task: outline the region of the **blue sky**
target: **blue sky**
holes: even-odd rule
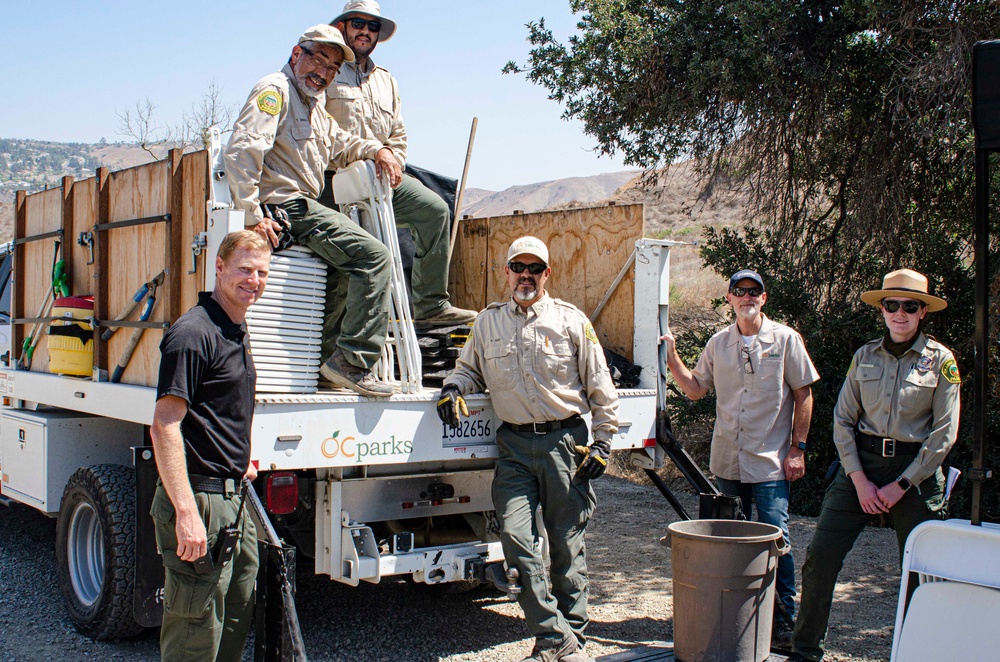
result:
[[[0,60],[0,77],[7,85],[0,125],[0,137],[76,142],[118,141],[118,113],[149,97],[161,122],[176,123],[213,81],[222,87],[224,101],[241,106],[255,80],[281,68],[301,32],[311,25],[328,21],[341,12],[342,2],[193,1],[139,2],[132,0],[52,0],[45,2],[18,0],[5,7],[0,36],[5,53]],[[595,141],[583,133],[580,123],[561,120],[562,106],[547,99],[545,90],[528,82],[523,75],[501,75],[500,70],[509,59],[525,64],[529,48],[525,24],[542,17],[562,40],[574,31],[576,21],[566,0],[384,0],[381,11],[400,25],[393,39],[378,46],[372,57],[399,80],[413,163],[458,178],[462,171],[473,116],[480,118],[467,186],[497,190],[513,185],[630,169],[620,160],[595,155]]]

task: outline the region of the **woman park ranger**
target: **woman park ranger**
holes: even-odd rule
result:
[[[921,323],[928,313],[945,309],[947,302],[928,293],[928,278],[914,270],[902,269],[885,275],[882,288],[862,293],[862,302],[880,308],[887,332],[864,345],[854,355],[834,411],[833,437],[842,465],[827,492],[802,571],[801,604],[793,635],[794,654],[788,660],[821,660],[835,584],[844,559],[865,526],[877,515],[890,513],[897,538],[901,560],[907,535],[922,521],[945,518],[945,479],[940,466],[956,440],[959,418],[960,374],[951,351],[921,331]]]

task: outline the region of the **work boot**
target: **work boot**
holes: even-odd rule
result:
[[[574,659],[571,657],[577,653],[579,646],[575,637],[571,636],[563,641],[559,646],[545,647],[541,647],[536,643],[530,656],[523,659],[522,662],[553,662],[564,660],[571,662],[580,662],[580,658]]]
[[[339,347],[320,368],[320,373],[323,378],[338,387],[347,388],[359,394],[370,397],[387,397],[393,394],[393,386],[378,380],[371,371],[357,367],[348,361]]]
[[[444,326],[466,324],[473,322],[478,314],[475,311],[459,308],[449,304],[439,312],[429,317],[423,319],[415,320],[418,323],[437,326]]]
[[[792,650],[792,639],[793,627],[783,618],[779,618],[775,614],[775,619],[772,627],[771,644],[772,649],[785,652]]]

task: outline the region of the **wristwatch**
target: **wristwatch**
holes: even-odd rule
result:
[[[909,490],[912,486],[912,482],[906,477],[901,475],[897,478],[896,483],[904,492]]]
[[[803,451],[805,451],[807,447],[807,443],[803,441],[799,441],[801,442],[794,442],[793,441],[792,446],[797,448]]]

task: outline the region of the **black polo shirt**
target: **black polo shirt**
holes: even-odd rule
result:
[[[157,392],[157,399],[170,395],[182,398],[188,403],[188,411],[181,425],[189,474],[238,479],[244,475],[250,459],[250,443],[256,376],[245,325],[234,323],[207,291],[199,295],[199,303],[178,319],[166,332],[160,346],[161,354]]]

